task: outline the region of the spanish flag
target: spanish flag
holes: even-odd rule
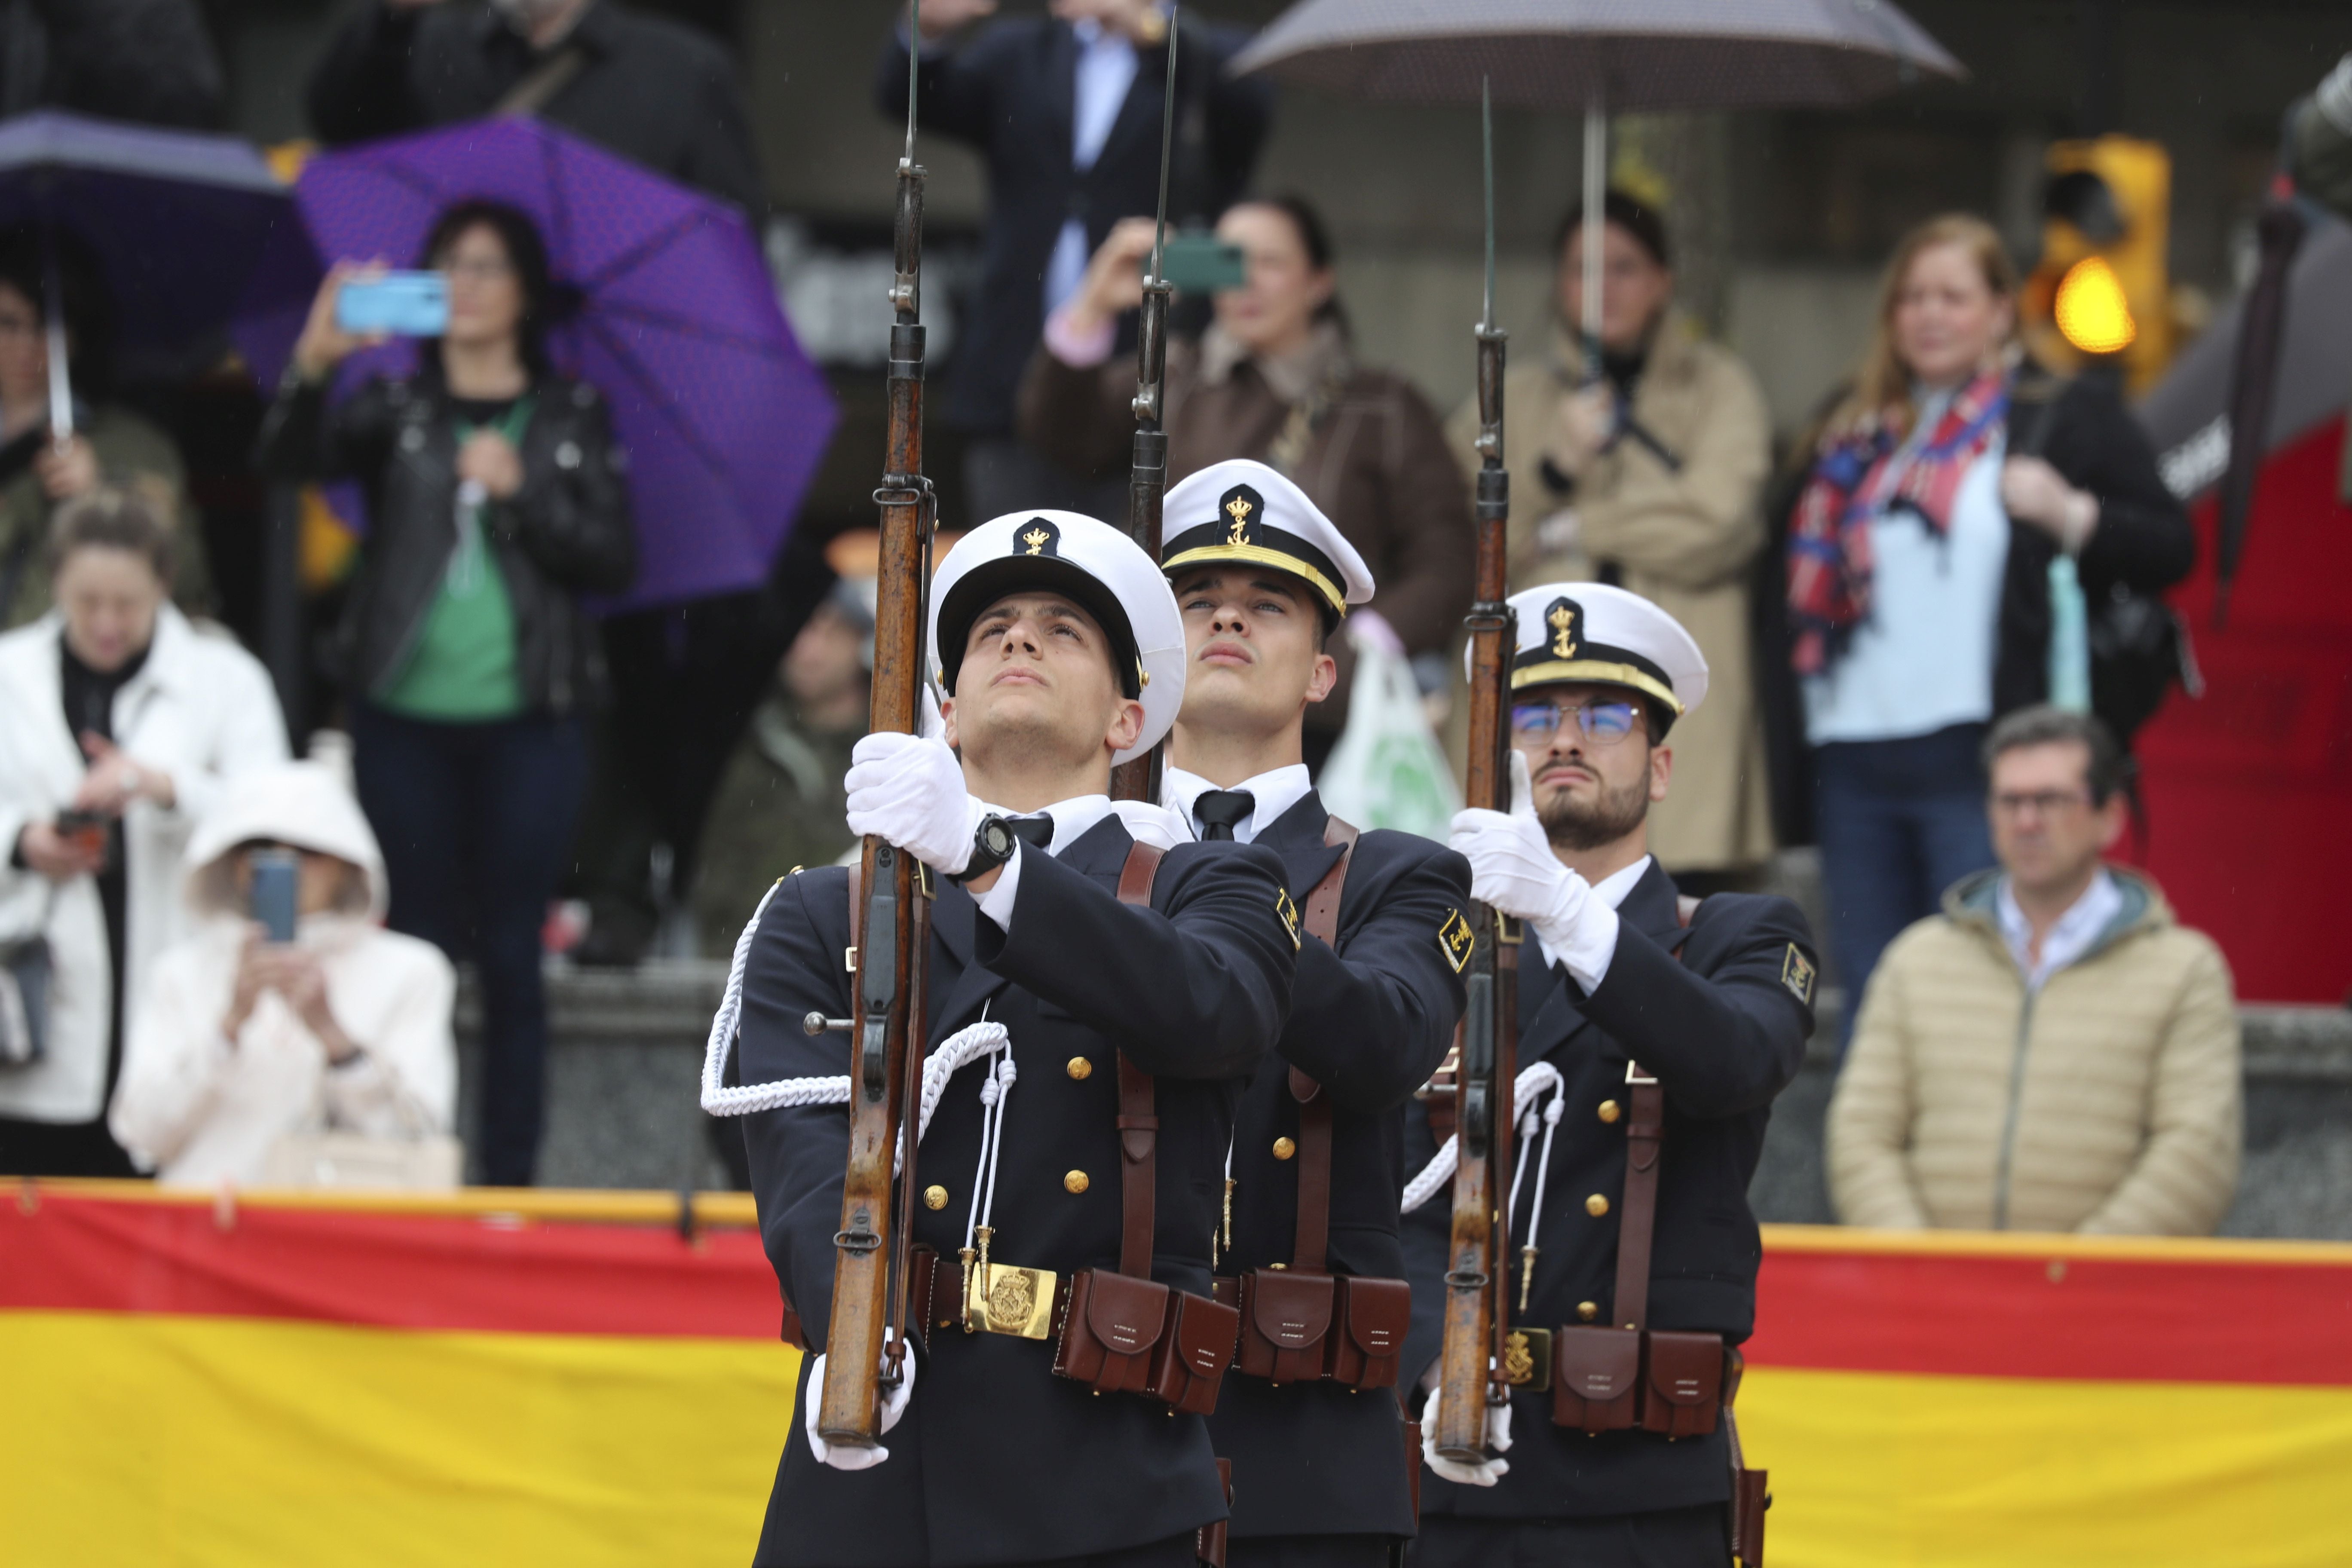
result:
[[[780,1302],[744,1197],[651,1194],[475,1192],[440,1199],[275,1194],[212,1199],[130,1184],[26,1183],[0,1200],[0,1565],[319,1565],[408,1563],[743,1565],[751,1558],[777,1458],[794,1435],[795,1353],[776,1342]],[[2352,1494],[2352,1246],[1766,1228],[1759,1318],[1738,1408],[1748,1460],[1772,1472],[1768,1560],[1777,1568],[2100,1568],[2175,1563],[2262,1568],[2352,1563],[2344,1500]]]

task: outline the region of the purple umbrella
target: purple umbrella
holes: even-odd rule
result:
[[[837,415],[824,381],[793,340],[751,232],[738,210],[533,120],[509,116],[320,155],[302,171],[294,196],[322,256],[415,265],[436,216],[457,201],[480,197],[510,204],[538,223],[562,303],[548,337],[558,367],[594,384],[607,399],[630,462],[641,562],[637,583],[610,608],[641,607],[746,588],[762,582],[823,455]],[[240,338],[264,384],[272,384],[289,354],[300,316],[282,309],[258,309],[241,324]],[[414,365],[415,343],[401,342],[354,358],[345,377]],[[255,289],[282,301],[282,254]],[[320,262],[303,258],[315,285]]]

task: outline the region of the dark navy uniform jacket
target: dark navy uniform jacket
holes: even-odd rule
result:
[[[1298,956],[1289,1019],[1276,1056],[1262,1061],[1241,1100],[1234,1154],[1234,1254],[1218,1269],[1231,1274],[1294,1258],[1298,1161],[1275,1157],[1276,1139],[1298,1137],[1299,1108],[1286,1084],[1292,1064],[1316,1079],[1333,1103],[1329,1265],[1338,1273],[1396,1279],[1405,1275],[1395,1195],[1403,1182],[1403,1107],[1443,1059],[1463,1005],[1464,986],[1440,933],[1468,900],[1468,862],[1444,846],[1414,835],[1376,830],[1361,834],[1341,892],[1338,952],[1307,936]],[[1361,1394],[1327,1382],[1276,1385],[1234,1373],[1227,1375],[1210,1427],[1218,1455],[1233,1461],[1234,1536],[1353,1533],[1412,1534],[1409,1469],[1399,1404],[1387,1391]],[[1300,908],[1342,852],[1323,843],[1328,812],[1312,790],[1253,841],[1281,855],[1292,897]]]
[[[1718,1332],[1736,1344],[1752,1331],[1760,1239],[1748,1197],[1774,1097],[1797,1075],[1812,1026],[1813,947],[1802,914],[1784,897],[1724,894],[1704,900],[1686,932],[1677,924],[1675,886],[1654,861],[1620,906],[1621,937],[1599,989],[1588,996],[1562,967],[1547,964],[1532,931],[1521,951],[1518,1067],[1547,1060],[1563,1074],[1567,1101],[1551,1155],[1529,1310],[1517,1312],[1518,1259],[1533,1194],[1521,1192],[1510,1235],[1513,1321],[1551,1330],[1578,1323],[1580,1302],[1596,1302],[1600,1322],[1611,1321],[1630,1116],[1601,1120],[1603,1101],[1626,1108],[1629,1056],[1659,1079],[1666,1098],[1647,1323],[1653,1329]],[[1424,1475],[1423,1511],[1486,1518],[1560,1518],[1621,1514],[1720,1502],[1730,1493],[1726,1434],[1674,1442],[1642,1431],[1590,1436],[1551,1424],[1549,1396],[1521,1389],[1514,1399],[1510,1469],[1493,1489],[1463,1487]],[[1439,1355],[1451,1186],[1405,1218],[1416,1317],[1406,1364],[1423,1369]],[[1409,1162],[1417,1172],[1435,1150],[1420,1106],[1412,1110]],[[1608,1199],[1607,1214],[1594,1218],[1585,1205],[1592,1194]],[[1541,1131],[1514,1157],[1538,1160]]]
[[[1000,930],[959,887],[942,882],[934,906],[928,992],[930,1046],[985,1016],[1008,1026],[1018,1077],[1006,1103],[993,1209],[992,1260],[1067,1273],[1118,1262],[1121,1204],[1116,1051],[1157,1077],[1156,1279],[1205,1296],[1211,1289],[1209,1245],[1222,1208],[1223,1163],[1238,1089],[1279,1036],[1290,993],[1296,939],[1280,910],[1282,867],[1271,851],[1234,845],[1177,847],[1158,869],[1151,912],[1119,904],[1115,891],[1132,841],[1117,816],[1104,816],[1057,857],[1024,848],[1011,929]],[[859,1473],[818,1465],[796,1418],[780,1465],[756,1563],[814,1568],[1029,1563],[1136,1546],[1180,1535],[1225,1513],[1205,1423],[1130,1395],[1103,1396],[1050,1373],[1052,1342],[933,1328],[907,1413],[884,1439],[888,1461]],[[810,1009],[845,1016],[850,1001],[846,872],[832,868],[793,876],[771,900],[746,964],[738,1072],[745,1083],[843,1073],[850,1047],[839,1033],[808,1038],[800,1021]],[[745,1119],[764,1247],[816,1350],[829,1323],[847,1142],[845,1110],[837,1105],[778,1110]],[[917,1205],[917,1239],[937,1249],[951,1293],[980,1154],[982,1063],[952,1078],[919,1150],[918,1181],[948,1191],[940,1210]]]

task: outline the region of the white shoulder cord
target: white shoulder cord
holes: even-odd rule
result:
[[[852,1081],[847,1074],[782,1079],[757,1085],[726,1086],[722,1081],[726,1054],[739,1029],[746,962],[766,907],[784,883],[781,880],[765,895],[738,940],[724,995],[712,1021],[702,1073],[700,1104],[709,1114],[736,1117],[791,1107],[848,1103]],[[925,1133],[952,1074],[977,1058],[1009,1050],[1009,1035],[1003,1024],[987,1022],[984,1018],[948,1037],[925,1060],[917,1138]],[[903,1166],[903,1149],[896,1163]]]
[[[1424,1205],[1453,1177],[1458,1159],[1458,1136],[1448,1138],[1426,1167],[1405,1185],[1400,1212],[1411,1212]],[[1548,1062],[1538,1062],[1520,1071],[1514,1084],[1514,1100],[1531,1101],[1536,1094],[1548,1089],[1555,1093],[1555,1105],[1562,1104],[1564,1083],[1557,1068]],[[1516,1205],[1518,1178],[1524,1172],[1523,1162],[1514,1175],[1513,1201]],[[1549,1136],[1543,1158],[1549,1159]],[[1558,1118],[1551,1118],[1551,1126],[1556,1129]]]

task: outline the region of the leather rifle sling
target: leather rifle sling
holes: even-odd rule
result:
[[[1121,1144],[1122,1221],[1119,1273],[1139,1279],[1150,1279],[1155,1234],[1157,1097],[1153,1079],[1136,1067],[1123,1050],[1118,1058],[1119,1103],[1117,1121]],[[1117,897],[1123,904],[1150,908],[1152,883],[1165,851],[1139,842],[1132,846],[1121,873]]]
[[[1612,1325],[1622,1329],[1644,1330],[1652,1260],[1659,1163],[1664,1135],[1664,1097],[1661,1086],[1635,1062],[1628,1060],[1629,1112],[1627,1172],[1622,1197],[1622,1214]],[[1676,923],[1686,933],[1696,914],[1698,900],[1677,897]]]
[[[1333,1123],[1331,1104],[1313,1078],[1294,1066],[1288,1071],[1287,1087],[1299,1106],[1297,1220],[1292,1270],[1317,1274],[1327,1273]],[[1308,893],[1302,912],[1306,932],[1337,952],[1339,914],[1346,878],[1360,831],[1336,816],[1328,817],[1324,843],[1342,849],[1339,858]]]

